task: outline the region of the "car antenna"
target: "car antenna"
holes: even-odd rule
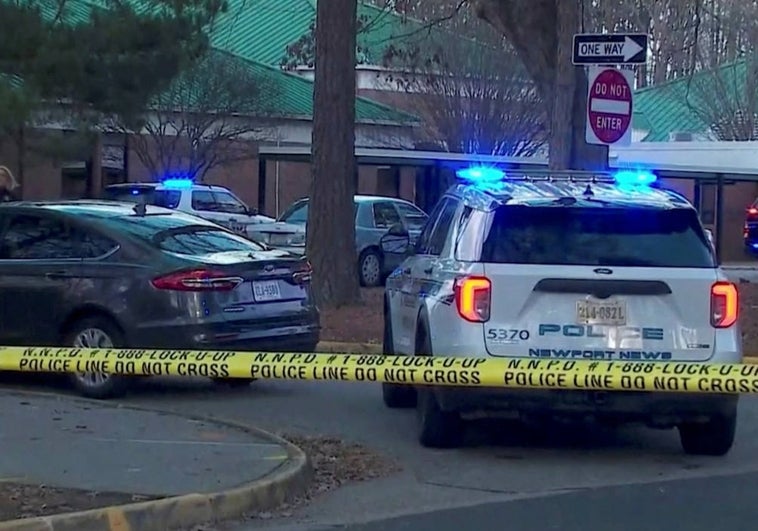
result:
[[[134,205],[133,210],[137,216],[142,217],[146,216],[146,203],[144,195],[140,195],[138,202]]]
[[[594,196],[594,193],[592,189],[590,184],[587,184],[587,185],[583,194],[585,196]]]

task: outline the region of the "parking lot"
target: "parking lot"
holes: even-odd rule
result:
[[[465,448],[451,451],[436,451],[420,448],[416,440],[414,412],[388,410],[383,406],[379,386],[347,383],[259,381],[246,390],[222,390],[202,380],[155,379],[142,383],[123,403],[240,422],[296,437],[328,436],[363,445],[367,453],[360,459],[353,457],[352,481],[313,498],[310,503],[281,509],[247,521],[227,523],[219,529],[240,530],[264,528],[320,529],[425,512],[430,522],[409,519],[427,529],[434,521],[434,515],[442,510],[475,511],[471,506],[488,503],[503,504],[502,512],[520,514],[517,505],[507,505],[526,498],[566,495],[594,497],[615,493],[616,501],[598,499],[596,503],[614,503],[628,495],[627,503],[634,504],[634,496],[647,496],[643,484],[703,478],[736,477],[758,470],[758,403],[751,395],[742,398],[737,440],[733,451],[725,458],[701,458],[682,455],[675,430],[661,432],[631,427],[616,431],[582,430],[559,426],[530,430],[514,424],[489,421],[472,425]],[[20,382],[26,389],[62,391],[37,377]],[[702,482],[683,482],[677,491],[693,497],[701,495]],[[720,498],[733,500],[734,491],[717,489],[711,507],[718,507]],[[650,521],[642,512],[632,515],[640,526]],[[657,484],[655,497],[667,498],[669,491]],[[405,529],[402,520],[382,529]],[[603,530],[602,520],[583,528]],[[5,386],[19,386],[19,382],[5,378]],[[518,529],[544,529],[545,519],[540,520],[541,527],[522,527]],[[710,517],[717,518],[720,512],[713,510]],[[737,496],[751,496],[744,489]]]

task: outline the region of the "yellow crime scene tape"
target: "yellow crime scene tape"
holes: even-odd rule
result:
[[[0,370],[30,372],[88,372],[126,375],[303,380],[378,382],[419,385],[608,391],[640,391],[738,394],[758,392],[758,364],[710,364],[691,362],[665,362],[558,360],[519,358],[429,357],[353,354],[247,352],[131,349],[93,349],[46,347],[0,347]]]

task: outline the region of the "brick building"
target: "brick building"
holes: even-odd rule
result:
[[[260,157],[275,148],[310,149],[312,104],[312,69],[306,65],[286,72],[280,66],[290,45],[309,33],[316,14],[313,0],[259,0],[253,3],[232,0],[229,9],[215,24],[211,38],[215,53],[227,54],[265,80],[268,86],[277,88],[269,95],[276,117],[247,116],[248,120],[259,120],[264,133],[249,141],[249,157],[210,171],[206,181],[230,187],[252,206],[261,206],[264,213],[275,216],[283,211],[291,202],[309,193],[310,165],[304,157]],[[356,144],[359,149],[419,149],[424,125],[413,113],[415,96],[393,88],[381,79],[388,73],[381,63],[387,49],[415,31],[415,21],[359,3],[360,16],[382,21],[359,35],[360,57],[357,69]],[[23,196],[28,199],[93,196],[102,185],[114,182],[150,180],[160,177],[142,163],[133,141],[119,134],[104,134],[95,145],[54,157],[31,149],[21,162],[12,139],[0,140],[0,162],[23,174]],[[665,164],[688,150],[682,146],[690,143],[689,168],[695,156],[712,177],[720,169],[728,173],[735,151],[720,144],[680,142],[713,138],[711,126],[693,114],[681,97],[682,80],[636,92],[633,126],[634,148],[616,151],[627,164]],[[386,160],[379,157],[360,165],[357,177],[358,193],[400,196],[422,204],[430,199],[420,197],[420,184],[434,176],[416,159]],[[723,256],[725,260],[742,260],[741,235],[745,207],[758,193],[758,186],[744,174],[738,183],[733,174],[726,182],[721,199],[723,221],[721,229]],[[703,173],[668,182],[699,206],[705,225],[714,226],[716,222],[717,184],[713,178],[704,180]],[[61,131],[52,127],[44,132],[32,131],[26,136],[61,135]],[[758,162],[743,161],[740,171],[758,166]],[[72,0],[94,9],[88,0]]]

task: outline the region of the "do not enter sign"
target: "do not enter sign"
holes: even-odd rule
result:
[[[633,72],[628,70],[621,70],[614,68],[596,68],[590,68],[588,88],[586,140],[589,144],[614,145],[631,145],[631,126],[633,107]]]

